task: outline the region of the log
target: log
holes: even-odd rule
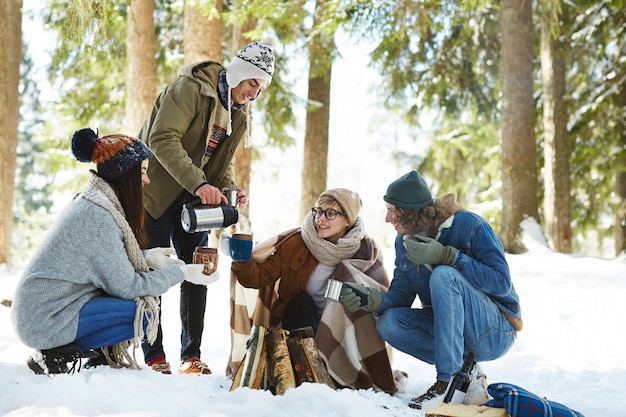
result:
[[[245,356],[236,374],[230,389],[231,391],[239,387],[247,387],[255,389],[265,388],[266,345],[265,340],[268,329],[266,327],[254,325],[252,329]]]
[[[282,395],[290,388],[296,388],[296,379],[294,374],[287,344],[286,333],[281,330],[275,329],[270,331],[266,339],[267,349],[267,375],[268,373],[267,385],[271,392],[276,395]]]
[[[305,382],[322,383],[336,390],[335,384],[327,370],[325,364],[319,354],[314,338],[314,333],[311,327],[287,331],[280,329],[268,329],[267,327],[254,325],[252,329],[247,345],[246,353],[233,379],[230,391],[240,387],[247,387],[255,389],[269,389],[274,395],[282,395],[290,388],[294,388]]]
[[[466,405],[451,403],[441,403],[427,411],[425,415],[427,417],[509,417],[505,409],[492,407],[473,405]]]
[[[296,379],[296,383],[298,386],[306,382],[315,382],[313,375],[313,371],[307,357],[301,337],[294,336],[287,339],[287,344]]]
[[[319,354],[317,347],[313,338],[309,337],[301,340],[307,359],[312,371],[314,382],[326,384],[332,389],[336,389],[336,386],[327,370],[326,366]]]
[[[311,326],[302,328],[293,330],[289,332],[289,337],[287,341],[296,377],[297,384],[299,385],[305,382],[323,383],[336,390],[335,384],[330,376],[323,361],[320,356],[314,338],[314,332]]]

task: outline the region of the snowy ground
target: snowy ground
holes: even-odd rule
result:
[[[409,372],[409,383],[404,391],[393,396],[371,391],[332,390],[323,385],[306,384],[281,396],[244,388],[230,392],[230,381],[223,375],[230,345],[228,319],[228,258],[221,256],[219,267],[223,278],[210,287],[205,335],[203,343],[203,359],[214,370],[211,376],[193,377],[175,374],[167,376],[148,370],[117,370],[104,367],[82,371],[73,375],[39,376],[32,374],[24,363],[31,350],[16,339],[11,326],[9,308],[0,305],[0,416],[134,416],[138,417],[207,416],[297,416],[301,417],[316,416],[415,416],[420,414],[406,406],[410,398],[421,393],[434,382],[434,368],[399,352],[394,354],[394,368]],[[624,259],[608,260],[551,253],[530,229],[525,240],[531,251],[523,255],[509,255],[508,259],[522,304],[525,327],[513,349],[502,359],[481,364],[490,382],[508,382],[573,408],[588,417],[626,417],[626,356],[618,309],[626,294],[626,263]],[[179,347],[178,290],[176,286],[164,296],[165,347],[170,361],[176,367]],[[0,300],[11,298],[19,273],[0,265]],[[386,263],[391,271],[394,253],[385,248]],[[139,349],[136,358],[143,358]]]

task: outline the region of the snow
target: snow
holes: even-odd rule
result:
[[[10,321],[10,309],[0,304],[0,415],[13,417],[24,416],[132,416],[136,417],[209,416],[300,416],[352,417],[357,416],[417,416],[418,412],[407,407],[409,399],[422,393],[434,382],[434,368],[400,352],[394,352],[394,368],[409,372],[409,382],[403,391],[393,396],[368,390],[333,390],[322,384],[305,384],[278,397],[264,391],[241,388],[230,392],[230,381],[224,373],[230,347],[228,292],[229,258],[221,256],[218,269],[222,277],[209,290],[202,358],[212,369],[213,375],[195,377],[177,374],[163,375],[147,369],[135,370],[100,367],[68,375],[42,376],[33,374],[24,363],[32,350],[20,343],[14,335]],[[624,351],[618,307],[626,293],[626,262],[621,258],[609,260],[578,255],[564,255],[549,251],[537,225],[528,221],[524,226],[525,242],[530,251],[521,255],[507,255],[516,287],[521,299],[525,326],[513,348],[502,359],[480,363],[490,383],[508,382],[579,411],[587,417],[626,417],[626,357]],[[178,289],[174,287],[163,297],[164,343],[169,361],[175,369],[179,346]],[[0,264],[0,300],[11,298],[20,273]],[[385,260],[390,272],[393,266],[393,249],[384,248]],[[139,348],[135,354],[141,363],[143,356]]]

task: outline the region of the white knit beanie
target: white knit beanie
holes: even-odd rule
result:
[[[255,41],[243,47],[235,56],[226,71],[226,79],[228,86],[228,116],[227,135],[232,134],[231,97],[231,90],[239,85],[242,81],[250,79],[261,80],[268,82],[266,86],[270,84],[274,73],[274,67],[275,59],[273,51],[276,41],[272,38],[267,38],[262,42]],[[247,148],[251,146],[252,142],[250,122],[250,103],[246,106],[246,110],[247,127],[244,136],[244,147]]]
[[[243,81],[249,79],[261,80],[266,81],[269,86],[271,82],[274,72],[274,67],[275,59],[273,51],[276,41],[272,38],[268,38],[261,42],[255,41],[245,46],[238,52],[229,65],[226,71],[226,78],[229,88],[235,88]]]

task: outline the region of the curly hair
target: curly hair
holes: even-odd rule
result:
[[[401,224],[403,226],[413,234],[418,234],[430,237],[434,237],[436,235],[440,225],[452,214],[447,207],[435,198],[433,203],[421,209],[409,209],[397,207],[392,219],[393,223]]]

